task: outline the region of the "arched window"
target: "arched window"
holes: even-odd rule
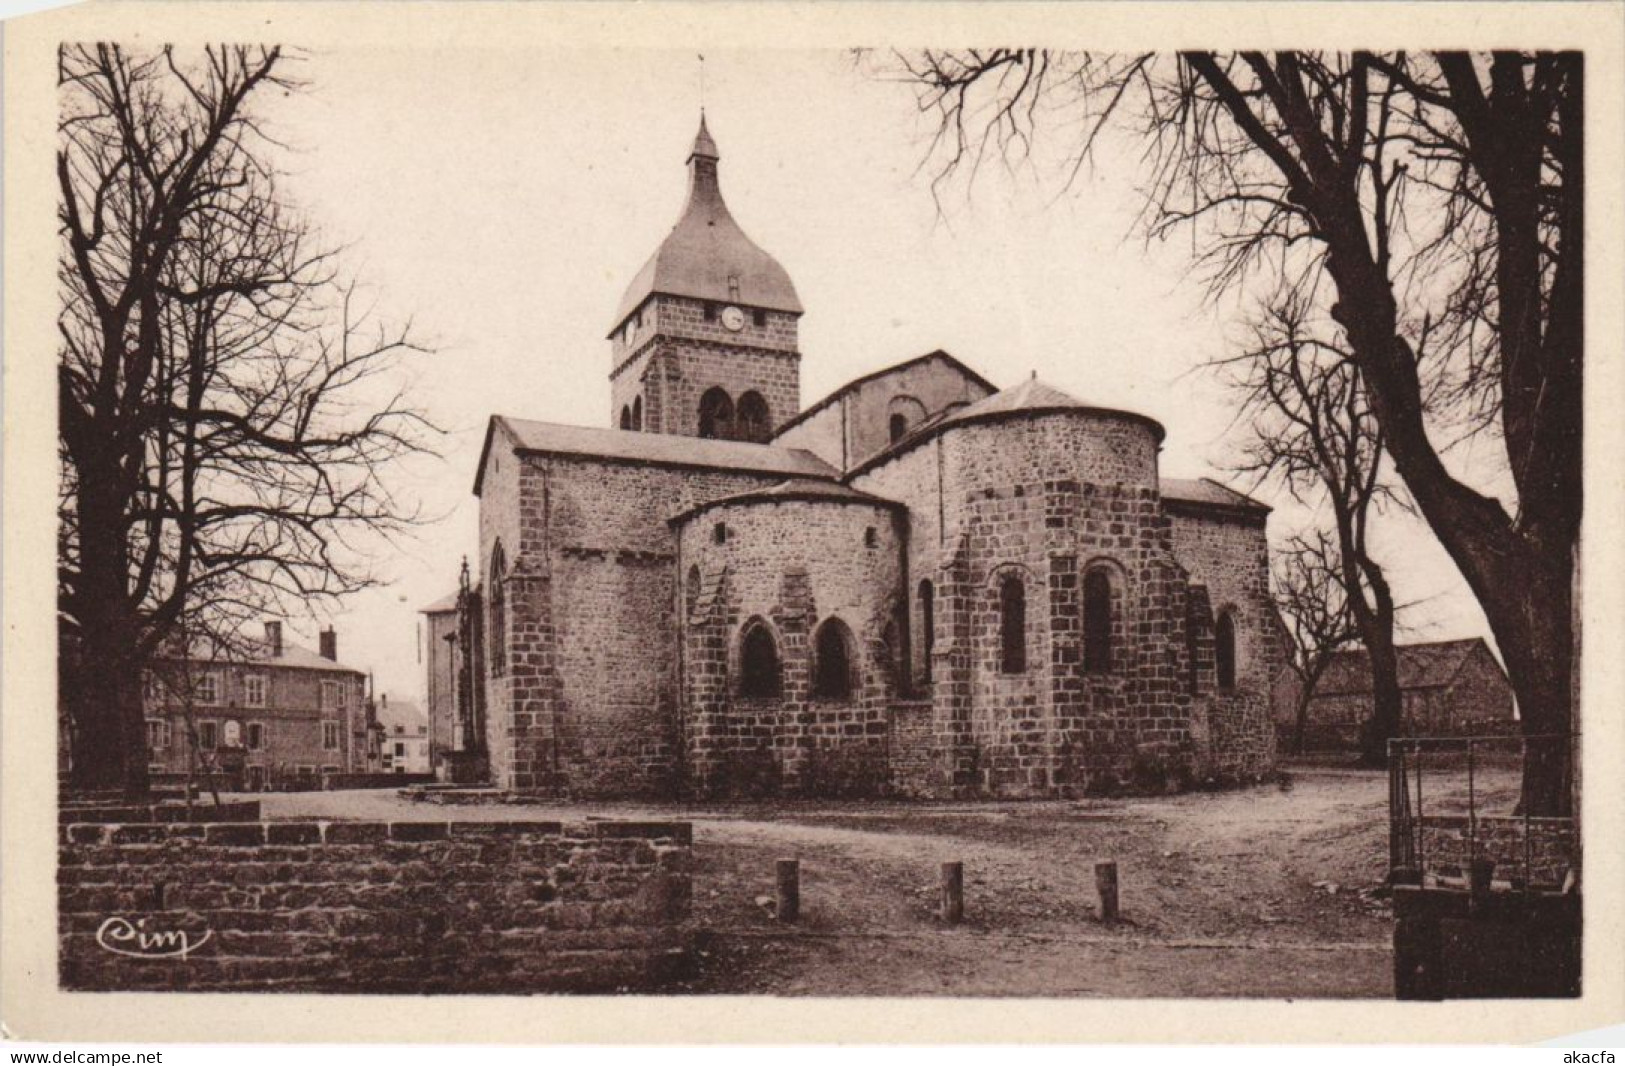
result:
[[[491,677],[505,676],[508,657],[506,642],[506,620],[505,599],[506,565],[502,546],[499,540],[493,549],[490,567],[489,585],[490,622],[488,628],[490,649],[489,658]]]
[[[721,439],[734,439],[734,405],[728,393],[720,387],[713,387],[702,394],[699,405],[699,434],[702,438]]]
[[[1013,674],[1026,672],[1026,609],[1024,584],[1019,576],[1012,573],[1004,576],[1000,581],[999,594],[1001,646],[1000,669],[1002,673]]]
[[[889,423],[889,438],[892,443],[896,443],[906,434],[908,427],[908,421],[906,415],[899,413],[895,413],[890,416]]]
[[[634,399],[631,412],[631,424],[630,428],[635,431],[641,431],[643,428],[643,405],[640,395]]]
[[[737,405],[735,435],[738,440],[764,444],[770,440],[772,430],[768,404],[758,392],[748,391],[741,396]]]
[[[921,678],[923,683],[930,683],[932,679],[934,643],[934,586],[930,580],[922,580],[918,587],[918,596],[920,605],[922,638],[921,642],[922,654],[922,663]]]
[[[1105,673],[1113,669],[1113,623],[1115,611],[1111,578],[1105,568],[1095,568],[1086,573],[1083,586],[1084,668],[1088,673]]]
[[[747,625],[741,641],[739,695],[748,698],[778,698],[782,691],[782,668],[776,642],[769,627],[761,621],[753,621]]]
[[[825,700],[849,700],[853,691],[851,636],[845,624],[836,618],[829,618],[819,628],[814,638],[813,697]]]
[[[619,426],[620,430],[632,430],[632,412],[629,406],[623,405],[620,413]]]
[[[692,620],[697,606],[701,583],[701,571],[697,564],[690,567],[687,577],[684,590],[684,598],[685,620]]]
[[[1236,686],[1236,636],[1233,615],[1226,611],[1216,620],[1214,638],[1215,664],[1218,686],[1222,691],[1232,691]]]

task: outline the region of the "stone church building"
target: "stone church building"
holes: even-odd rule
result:
[[[1269,688],[1280,664],[1267,593],[1266,506],[1212,482],[1160,478],[1161,424],[1141,414],[1091,405],[1032,378],[1004,390],[940,350],[875,371],[802,408],[797,294],[788,272],[738,227],[720,193],[718,150],[703,121],[688,163],[690,194],[681,219],[629,285],[608,334],[611,406],[603,429],[496,416],[490,420],[474,488],[480,502],[478,564],[462,592],[473,670],[458,732],[495,787],[569,795],[1061,796],[1257,778],[1275,757]]]

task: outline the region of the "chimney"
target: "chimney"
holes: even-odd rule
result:
[[[269,646],[270,657],[280,657],[283,651],[282,634],[282,623],[278,620],[269,620],[264,623],[265,629],[265,642]]]
[[[337,657],[336,648],[336,632],[331,626],[319,632],[319,650],[322,657],[335,662]]]

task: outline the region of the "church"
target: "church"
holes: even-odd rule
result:
[[[1157,468],[1164,427],[1146,415],[1089,404],[1031,377],[1005,389],[939,350],[872,371],[804,407],[799,387],[801,301],[786,269],[739,228],[721,194],[718,149],[703,120],[687,162],[689,196],[679,221],[627,287],[607,334],[611,403],[605,429],[491,417],[473,488],[479,500],[478,564],[443,610],[459,619],[442,644],[459,658],[452,779],[478,778],[509,792],[585,797],[884,796],[935,798],[1044,797],[1147,791],[1256,780],[1274,765],[1270,687],[1283,659],[1268,593],[1267,506],[1213,482],[1163,479]]]

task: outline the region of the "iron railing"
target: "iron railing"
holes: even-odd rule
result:
[[[1390,883],[1447,884],[1497,876],[1513,889],[1572,889],[1580,872],[1580,845],[1575,773],[1579,736],[1552,734],[1521,736],[1411,737],[1389,740]]]

